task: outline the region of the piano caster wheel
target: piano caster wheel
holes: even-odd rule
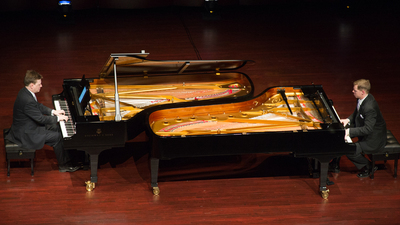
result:
[[[159,195],[160,191],[159,187],[153,187],[153,194],[155,195]]]
[[[87,181],[85,182],[86,186],[86,190],[89,192],[94,190],[93,189],[95,188],[95,183],[92,183],[91,181]]]
[[[321,195],[323,199],[328,199],[329,195],[329,189],[325,190],[327,191],[321,191]]]

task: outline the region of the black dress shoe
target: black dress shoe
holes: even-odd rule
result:
[[[64,167],[59,167],[59,172],[74,172],[80,169],[82,167],[78,166],[62,166]]]
[[[371,173],[372,172],[368,169],[366,169],[356,175],[360,178],[369,177],[369,176]],[[378,167],[376,166],[372,169],[373,171],[374,173],[377,169],[378,171]]]
[[[357,177],[361,178],[368,177],[370,173],[369,170],[365,170],[357,174]]]

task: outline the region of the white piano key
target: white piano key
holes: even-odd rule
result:
[[[66,101],[56,100],[54,102],[55,109],[58,110],[63,110],[65,111],[65,115],[68,117],[68,121],[67,122],[63,121],[60,121],[60,126],[63,137],[63,138],[67,138],[70,137],[75,134],[75,130],[73,125],[71,116],[70,115],[68,107],[66,103]]]

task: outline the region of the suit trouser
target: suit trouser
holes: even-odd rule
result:
[[[359,143],[355,143],[356,145],[356,152],[353,154],[346,155],[347,157],[359,170],[363,168],[364,166],[366,169],[370,169],[370,161],[365,157],[363,152]]]
[[[64,150],[63,145],[63,139],[60,130],[59,124],[57,123],[58,124],[50,125],[46,126],[46,137],[45,144],[46,144],[53,147],[59,166],[66,166],[71,160],[71,158],[68,152]]]

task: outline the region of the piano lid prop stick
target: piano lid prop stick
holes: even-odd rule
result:
[[[293,113],[288,102],[288,100],[285,93],[285,89],[278,89],[278,93],[280,94],[282,98],[285,102],[291,114],[293,115]]]
[[[114,79],[115,87],[114,85],[115,91],[115,121],[121,121],[122,117],[121,116],[120,108],[119,97],[118,91],[117,78],[116,66],[116,62],[118,59],[118,57],[115,57],[114,60]]]

